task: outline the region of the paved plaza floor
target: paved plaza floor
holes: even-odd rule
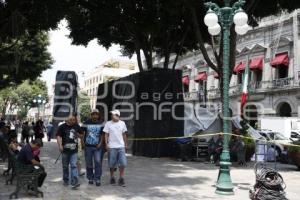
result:
[[[220,196],[215,193],[215,183],[218,173],[218,168],[211,164],[199,162],[181,162],[172,160],[168,158],[153,159],[149,158],[130,156],[128,158],[129,164],[126,177],[126,187],[112,186],[109,183],[109,175],[107,165],[107,158],[104,159],[102,186],[98,187],[92,185],[88,185],[86,178],[81,178],[81,187],[77,190],[73,190],[69,187],[63,187],[61,175],[62,174],[61,161],[55,163],[56,158],[59,154],[55,142],[46,143],[42,151],[41,159],[46,168],[48,175],[43,187],[41,189],[44,193],[44,199],[49,200],[119,200],[127,199],[134,200],[154,200],[158,199],[171,200],[197,200],[201,199],[232,200],[244,200],[249,199],[249,190],[253,185],[255,181],[255,177],[253,169],[249,163],[248,167],[231,167],[231,174],[235,189],[235,196]],[[285,180],[287,187],[286,191],[287,195],[290,200],[295,200],[299,199],[300,193],[300,173],[293,165],[279,165],[280,172]],[[5,179],[1,174],[0,178],[0,199],[4,200],[8,199],[9,194],[14,190],[14,186],[7,186],[3,183]],[[41,199],[28,196],[22,193],[19,199]],[[0,173],[2,174],[3,166],[0,166]]]

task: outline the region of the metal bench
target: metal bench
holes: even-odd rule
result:
[[[43,198],[43,192],[38,190],[38,179],[42,172],[38,170],[34,170],[32,165],[25,165],[20,163],[15,159],[14,160],[15,173],[14,176],[15,177],[17,181],[15,191],[9,196],[11,200],[13,197],[18,198],[18,195],[21,189],[24,189],[28,195],[30,191],[31,193],[37,197],[39,196],[39,193]]]

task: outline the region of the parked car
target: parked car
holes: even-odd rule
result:
[[[299,141],[300,139],[300,130],[292,130],[291,133],[291,140],[294,141]]]
[[[281,133],[270,130],[260,130],[259,132],[263,137],[267,139],[267,141],[270,141],[274,142],[274,146],[278,157],[282,157],[280,156],[284,153],[286,153],[288,147],[286,146],[292,142],[292,140],[286,137],[282,134]]]

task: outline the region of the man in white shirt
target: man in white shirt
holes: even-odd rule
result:
[[[117,167],[119,167],[120,175],[118,182],[119,185],[124,187],[125,185],[124,178],[125,170],[126,164],[127,166],[126,152],[125,152],[128,146],[127,141],[127,130],[126,125],[124,121],[120,120],[120,111],[118,110],[114,110],[110,112],[112,117],[112,120],[107,122],[104,127],[103,131],[105,135],[105,141],[108,154],[109,163],[110,171],[111,178],[110,183],[114,185],[116,182],[114,175],[114,172]]]

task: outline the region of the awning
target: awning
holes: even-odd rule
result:
[[[246,63],[241,62],[237,64],[234,68],[234,70],[233,70],[235,74],[240,73],[244,71],[246,65],[244,64]]]
[[[216,71],[214,74],[214,78],[219,79],[219,75]]]
[[[283,65],[288,67],[289,65],[289,58],[288,53],[281,53],[283,54],[278,54],[275,56],[276,57],[272,59],[270,65],[273,67],[275,67],[279,65]]]
[[[253,58],[255,59],[251,59],[250,64],[250,69],[253,70],[262,70],[263,68],[263,58]]]
[[[182,76],[182,83],[185,85],[189,85],[189,77],[188,76],[184,76],[183,78]]]
[[[198,74],[195,78],[194,80],[197,82],[200,81],[207,80],[207,73],[205,72],[202,72],[198,73]]]

